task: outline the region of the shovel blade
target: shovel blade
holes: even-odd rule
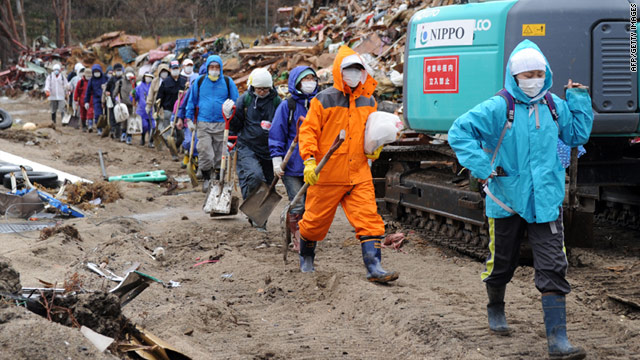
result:
[[[71,114],[65,114],[62,119],[62,124],[64,125],[68,125],[71,119]]]
[[[282,198],[273,187],[271,192],[269,192],[269,186],[264,183],[261,183],[260,187],[255,191],[244,201],[240,207],[240,210],[252,220],[256,224],[260,227],[262,227],[266,224],[269,217]]]
[[[79,129],[80,127],[80,119],[78,116],[74,115],[70,117],[69,126],[70,126],[75,129]]]
[[[214,216],[217,214],[227,215],[231,215],[232,191],[233,189],[232,184],[219,181],[214,181],[211,185],[209,189],[205,203],[203,207],[204,212]]]

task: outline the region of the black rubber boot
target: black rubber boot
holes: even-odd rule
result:
[[[203,180],[202,191],[206,194],[208,190],[211,182],[211,178],[212,170],[210,169],[208,170],[201,170],[204,182]]]
[[[306,273],[315,272],[314,264],[316,241],[310,241],[306,240],[302,237],[300,237],[300,250],[299,254],[300,264],[300,268],[301,272]]]
[[[497,335],[506,336],[510,335],[511,331],[508,327],[504,310],[505,305],[504,300],[506,285],[500,286],[493,286],[487,283],[486,286],[489,302],[487,305],[488,318],[490,330]]]
[[[141,135],[141,139],[140,144],[142,146],[144,146],[146,142],[146,133],[143,132]]]
[[[367,279],[372,282],[385,283],[399,279],[399,273],[392,271],[386,272],[381,266],[381,243],[380,245],[381,236],[361,236],[360,238],[363,260],[367,270]]]
[[[53,125],[54,130],[56,126],[56,113],[52,113],[51,116],[51,118]]]
[[[566,331],[566,301],[564,295],[552,294],[542,296],[542,302],[548,345],[548,350],[550,359],[574,360],[586,358],[586,353],[584,349],[580,347],[575,347],[569,342]]]

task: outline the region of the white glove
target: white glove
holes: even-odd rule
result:
[[[228,99],[223,103],[222,107],[223,113],[225,117],[225,118],[229,119],[229,117],[233,114],[233,110],[235,106],[235,102],[233,100],[229,99]]]
[[[75,101],[73,101],[72,104],[72,109],[75,113],[78,107],[78,103]]]
[[[278,177],[282,177],[284,175],[284,171],[282,169],[282,161],[283,161],[282,157],[274,157],[272,159],[274,174],[278,176]]]
[[[89,105],[89,103],[85,103],[84,106],[85,110],[89,110],[90,103]]]
[[[186,122],[187,124],[187,128],[192,132],[194,132],[196,129],[195,125],[192,120],[188,119]]]

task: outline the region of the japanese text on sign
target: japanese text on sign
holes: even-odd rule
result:
[[[424,58],[424,78],[423,89],[424,93],[458,93],[458,68],[459,56],[447,56],[445,57],[428,57]]]

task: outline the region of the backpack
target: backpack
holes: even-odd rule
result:
[[[498,152],[507,130],[511,128],[515,117],[515,104],[521,102],[513,97],[504,87],[495,95],[502,97],[505,101],[507,105],[507,121],[506,121],[491,159],[491,167],[493,167]],[[560,131],[558,120],[559,116],[557,112],[555,103],[550,92],[548,90],[544,96],[542,102],[548,106],[551,113],[552,117],[558,128],[558,131]],[[487,182],[483,187],[483,191],[498,205],[506,211],[514,215],[516,212],[505,204],[491,193]]]
[[[228,76],[224,75],[224,77],[227,89],[227,98],[230,98],[230,84],[229,86],[230,79]],[[197,85],[198,90],[198,94],[199,96],[200,88],[201,86],[204,81],[206,75],[202,75],[198,78]]]
[[[252,99],[249,93],[248,92],[244,94],[243,95],[243,103],[244,117],[246,120],[247,116],[247,110],[248,106],[250,106]],[[282,100],[278,95],[273,98],[273,102],[274,108],[277,108],[279,104],[280,104]],[[293,112],[290,108],[290,121],[293,116]],[[292,108],[295,110],[295,107]]]

